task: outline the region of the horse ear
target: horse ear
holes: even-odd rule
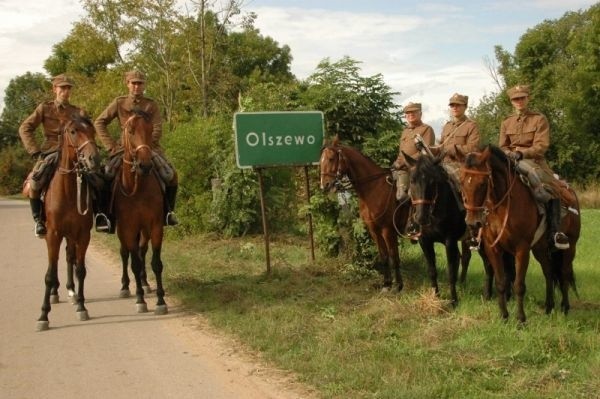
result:
[[[413,158],[407,154],[403,151],[401,151],[407,163],[410,167],[414,167],[415,166],[417,161]]]
[[[336,134],[333,139],[332,144],[332,146],[336,146],[339,145],[340,139],[339,140],[339,136],[340,135]]]

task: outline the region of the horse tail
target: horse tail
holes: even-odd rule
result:
[[[579,296],[577,290],[574,271],[572,262],[566,262],[565,260],[564,251],[553,251],[551,255],[552,273],[554,282],[559,285],[564,282],[572,289],[577,297]]]

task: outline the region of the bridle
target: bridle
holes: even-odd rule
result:
[[[511,163],[509,159],[507,163],[508,188],[499,201],[495,204],[493,203],[492,196],[493,183],[492,172],[488,164],[485,171],[463,167],[461,172],[466,175],[485,176],[486,192],[482,204],[478,206],[464,202],[464,206],[467,211],[476,212],[481,214],[480,220],[483,227],[488,226],[487,216],[491,213],[495,211],[506,201],[506,210],[500,231],[498,235],[491,245],[492,248],[498,243],[505,230],[510,212],[511,200],[511,194],[516,178],[511,172]],[[490,209],[486,204],[492,204]]]
[[[125,174],[126,170],[125,164],[130,166],[128,169],[130,173],[134,175],[134,187],[130,193],[125,192],[125,189],[121,183],[121,191],[124,196],[131,197],[136,193],[138,188],[138,172],[140,169],[140,163],[137,156],[138,151],[145,149],[152,151],[150,145],[146,144],[141,144],[135,147],[133,145],[130,138],[132,127],[132,122],[135,118],[142,117],[136,114],[134,114],[128,118],[123,127],[123,146],[125,151],[129,156],[131,160],[130,160],[123,156],[123,161],[124,165],[122,169],[123,176]]]
[[[61,144],[61,151],[64,142],[62,136],[67,142],[67,146],[75,150],[75,159],[71,161],[73,165],[70,169],[68,164],[69,160],[66,160],[67,166],[59,165],[58,172],[59,173],[64,175],[74,173],[76,174],[76,181],[77,195],[76,200],[78,213],[81,215],[85,215],[89,212],[90,196],[89,184],[86,192],[85,205],[85,209],[82,210],[82,201],[81,197],[82,185],[84,181],[83,176],[89,174],[91,171],[85,161],[85,157],[83,150],[86,146],[95,143],[92,139],[88,138],[82,143],[76,146],[70,133],[66,132],[65,133],[66,127],[63,127],[62,132],[59,136],[59,141]]]
[[[411,191],[411,202],[412,206],[422,205],[424,206],[428,206],[428,211],[430,218],[433,214],[439,195],[439,184],[437,181],[435,184],[435,192],[432,199],[420,198],[415,198]]]

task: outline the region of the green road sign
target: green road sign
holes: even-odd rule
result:
[[[241,168],[294,165],[318,164],[324,136],[323,121],[323,113],[316,111],[306,112],[242,112],[234,114],[234,122],[237,165]]]

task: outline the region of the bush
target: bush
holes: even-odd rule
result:
[[[0,150],[0,195],[12,195],[21,192],[23,183],[26,177],[33,165],[32,161],[21,145],[8,145]]]

